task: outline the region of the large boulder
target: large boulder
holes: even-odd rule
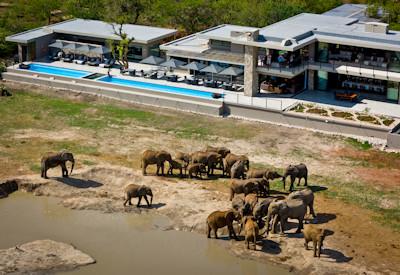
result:
[[[46,272],[67,271],[82,266],[95,263],[94,259],[88,255],[76,249],[71,245],[50,240],[39,240],[20,245],[12,248],[0,250],[0,274],[13,273],[27,273]]]

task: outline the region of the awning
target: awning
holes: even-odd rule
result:
[[[99,47],[95,47],[89,51],[91,51],[91,53],[102,55],[112,52],[106,47],[104,46],[97,46]]]
[[[65,45],[65,43],[61,41],[57,41],[49,45],[49,47],[61,49],[63,49],[63,48]]]
[[[175,59],[172,58],[170,59],[165,62],[159,65],[166,67],[171,68],[177,68],[181,67],[186,64],[185,62]]]
[[[140,63],[144,64],[155,65],[159,65],[159,64],[164,62],[166,61],[162,58],[154,56],[148,56],[148,57],[140,61]]]
[[[206,65],[202,63],[195,61],[192,62],[184,66],[182,66],[182,68],[196,71],[199,71],[206,67]]]
[[[220,72],[219,73],[219,74],[233,76],[238,76],[243,74],[244,70],[240,68],[231,66],[232,67],[229,67]]]
[[[215,64],[212,64],[202,69],[201,72],[206,72],[214,74],[217,73],[221,72],[224,68]]]

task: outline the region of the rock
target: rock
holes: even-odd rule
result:
[[[0,250],[0,274],[12,273],[14,272],[19,273],[50,272],[71,270],[81,266],[95,263],[94,259],[88,255],[76,249],[71,245],[51,240],[38,240],[11,248]]]

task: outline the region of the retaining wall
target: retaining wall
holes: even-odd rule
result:
[[[388,134],[387,141],[387,147],[393,149],[400,149],[400,124],[399,124]]]
[[[277,110],[270,110],[262,108],[240,105],[238,104],[224,103],[224,110],[226,115],[256,120],[259,121],[271,122],[285,125],[303,127],[323,131],[336,133],[346,135],[352,135],[368,137],[373,137],[382,139],[386,139],[389,131],[387,128],[371,125],[371,126],[355,123],[344,121],[338,121],[326,118],[321,118],[286,112],[282,112]]]
[[[27,71],[19,70],[11,70],[3,74],[3,78],[7,81],[21,82],[49,87],[53,88],[70,90],[119,100],[154,106],[181,110],[215,116],[222,116],[222,101],[217,100],[198,98],[193,98],[181,95],[171,94],[128,87],[117,87],[113,84],[101,82],[97,82],[87,79],[73,79],[64,77],[41,75]]]

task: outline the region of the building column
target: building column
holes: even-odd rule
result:
[[[256,70],[258,55],[257,57],[258,50],[257,52],[257,47],[251,46],[245,46],[244,63],[245,63],[244,70],[244,95],[252,97],[256,96],[259,92],[258,74]]]
[[[143,45],[142,48],[142,59],[143,59],[149,56],[150,52],[149,47],[148,45]]]
[[[316,53],[316,43],[313,43],[308,46],[309,56],[309,60],[310,62],[314,62],[315,61]]]
[[[307,79],[308,85],[308,90],[315,90],[315,72],[317,71],[312,70],[308,70],[308,81]]]
[[[21,44],[18,44],[18,51],[19,63],[22,63],[24,61],[23,58],[23,49]]]

